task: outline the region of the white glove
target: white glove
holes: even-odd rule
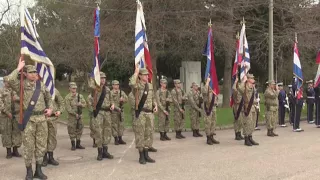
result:
[[[288,109],[289,109],[289,106],[286,104],[283,106]]]
[[[257,101],[260,102],[260,98],[257,98]]]

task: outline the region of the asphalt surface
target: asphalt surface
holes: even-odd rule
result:
[[[301,126],[305,131],[300,133],[296,132],[292,132],[292,127],[282,128],[277,128],[278,137],[267,137],[265,127],[261,127],[261,131],[255,131],[253,137],[261,145],[252,147],[247,147],[243,145],[243,141],[234,141],[234,130],[225,130],[217,131],[216,139],[222,144],[209,146],[205,144],[205,137],[199,138],[191,137],[191,132],[184,133],[187,137],[185,140],[176,140],[173,133],[168,134],[173,140],[164,142],[160,141],[158,132],[154,136],[154,146],[159,151],[155,153],[149,153],[150,157],[155,159],[156,163],[152,164],[140,165],[138,162],[138,154],[134,144],[134,137],[133,133],[129,131],[125,133],[124,139],[128,145],[120,145],[116,146],[112,143],[109,147],[109,152],[116,157],[112,160],[105,159],[102,161],[96,161],[97,150],[92,147],[92,141],[89,136],[89,130],[85,129],[82,141],[86,149],[82,150],[71,151],[69,138],[67,134],[67,129],[65,125],[59,124],[58,137],[58,146],[55,152],[54,156],[61,164],[57,167],[50,166],[43,168],[43,172],[51,179],[58,180],[93,180],[97,179],[116,180],[141,180],[145,179],[152,180],[194,180],[198,179],[205,180],[209,179],[226,180],[276,180],[280,179],[289,180],[299,180],[303,179],[312,180],[320,180],[320,137],[319,139],[320,130],[313,125],[306,124],[306,122],[302,122]],[[26,172],[23,159],[19,158],[5,159],[6,153],[5,148],[0,148],[0,180],[19,180],[24,179]],[[22,154],[22,147],[20,151]]]

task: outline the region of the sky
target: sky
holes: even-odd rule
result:
[[[1,23],[0,21],[1,24],[5,23],[6,24],[10,24],[14,21],[19,17],[19,12],[20,0],[8,0],[11,7],[8,13],[7,12],[3,19]],[[0,16],[4,10],[7,8],[7,0],[0,0]],[[32,7],[35,3],[35,1],[33,0],[23,0],[24,5],[27,7]]]

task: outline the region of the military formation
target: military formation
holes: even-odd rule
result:
[[[149,156],[149,152],[158,152],[153,146],[153,140],[155,113],[158,113],[158,128],[161,141],[170,141],[168,134],[170,127],[171,111],[173,111],[173,120],[176,140],[186,138],[181,132],[185,130],[186,110],[186,102],[190,107],[189,112],[193,137],[199,138],[203,136],[200,132],[200,120],[204,119],[204,130],[207,145],[220,144],[215,138],[216,132],[218,97],[210,86],[211,79],[207,78],[204,84],[192,83],[188,94],[182,89],[180,80],[174,80],[174,87],[170,92],[167,88],[168,83],[166,79],[160,79],[160,86],[158,90],[153,89],[153,85],[148,81],[149,70],[137,68],[128,82],[132,90],[128,95],[119,87],[119,81],[113,80],[111,90],[106,85],[106,74],[100,71],[100,87],[95,86],[95,81],[90,80],[89,84],[90,92],[87,99],[77,91],[77,83],[69,82],[69,92],[64,99],[56,88],[53,98],[41,80],[34,65],[25,65],[25,61],[21,61],[16,70],[4,78],[4,88],[0,90],[0,109],[2,120],[0,129],[3,147],[7,149],[6,158],[21,157],[18,150],[23,143],[23,155],[27,172],[25,179],[29,180],[34,178],[47,179],[46,175],[42,172],[42,167],[49,165],[58,166],[59,162],[54,159],[54,151],[57,145],[57,121],[63,112],[67,114],[67,129],[70,139],[72,151],[86,149],[80,144],[84,126],[83,121],[83,109],[88,107],[89,111],[90,136],[93,141],[92,146],[97,149],[97,161],[114,158],[109,151],[109,144],[113,139],[115,145],[126,145],[124,138],[124,104],[129,103],[131,108],[132,123],[135,139],[135,145],[139,155],[139,164],[153,163],[157,162]],[[235,139],[239,141],[244,140],[244,146],[256,146],[260,144],[254,140],[254,131],[259,130],[258,121],[260,110],[260,97],[253,74],[246,74],[247,81],[239,82],[237,78],[234,84],[232,98],[234,102],[233,107]],[[265,115],[267,131],[266,135],[272,137],[279,136],[276,133],[277,121],[280,127],[286,127],[285,120],[285,114],[289,111],[289,118],[295,132],[301,132],[300,123],[301,110],[304,106],[303,99],[296,99],[297,88],[294,81],[287,94],[283,87],[283,83],[277,83],[269,80],[263,95],[265,100]],[[308,110],[308,122],[320,127],[319,111],[320,103],[320,92],[319,87],[313,88],[313,81],[308,81],[306,102]],[[23,85],[23,123],[19,125],[20,83],[18,79],[18,72],[23,69],[25,78]],[[33,155],[36,163],[34,174],[32,167]],[[315,110],[315,121],[313,114]]]

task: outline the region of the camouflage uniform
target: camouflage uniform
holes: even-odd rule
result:
[[[145,164],[145,161],[150,162],[156,162],[148,156],[148,149],[152,147],[153,141],[154,121],[153,106],[156,106],[156,102],[155,98],[152,84],[150,83],[145,84],[141,82],[142,81],[137,82],[138,77],[134,74],[130,79],[129,84],[133,90],[133,94],[137,93],[139,101],[138,103],[139,103],[144,93],[145,87],[147,84],[148,86],[148,92],[146,100],[140,113],[138,117],[135,116],[135,118],[133,121],[133,128],[135,136],[135,141],[136,147],[139,151],[140,157],[139,161],[141,164]],[[148,75],[148,73],[147,69],[140,69],[140,75]]]
[[[83,149],[85,148],[81,146],[81,141],[80,139],[82,135],[83,131],[83,121],[81,117],[78,121],[76,117],[76,116],[78,112],[78,94],[77,92],[74,96],[72,93],[69,93],[65,98],[65,106],[66,110],[68,113],[68,133],[71,141],[72,149],[71,147],[72,150],[79,149]],[[79,101],[81,104],[81,109],[85,107],[86,107],[86,102],[83,96],[84,95],[79,94]],[[70,88],[77,88],[77,87],[76,83],[72,82],[70,82],[69,85]],[[77,120],[79,124],[78,130],[77,127]],[[76,141],[76,146],[75,143],[75,139]]]
[[[201,137],[203,136],[199,133],[200,125],[200,121],[201,115],[203,112],[202,106],[202,102],[199,102],[203,100],[202,94],[197,90],[192,89],[188,94],[188,99],[191,106],[190,111],[191,127],[193,131],[193,136],[196,137]],[[199,86],[195,83],[192,83],[191,89],[194,86]]]
[[[254,93],[255,93],[255,89],[252,84],[252,87],[249,87],[248,82],[242,82],[239,87],[239,91],[243,97],[244,101],[244,109],[246,112],[244,112],[243,115],[243,129],[245,137],[245,145],[251,146],[254,145],[258,145],[252,138],[252,134],[254,130],[255,126],[255,122],[254,118],[255,112],[254,104],[252,104],[252,106],[250,110],[248,112],[247,108],[252,97],[255,99]],[[252,74],[248,74],[247,76],[248,80],[253,80],[254,76]],[[247,117],[245,114],[247,111]],[[257,101],[255,100],[252,102]]]
[[[167,111],[168,113],[171,113],[170,112],[169,107],[170,109],[170,103],[172,103],[172,99],[171,94],[169,91],[170,90],[160,88],[156,93],[156,97],[159,110],[158,117],[158,129],[160,133],[160,140],[170,140],[166,133],[169,132],[170,122],[170,114],[167,117],[165,113]],[[163,79],[161,79],[160,82],[167,84],[167,80]],[[165,108],[168,106],[168,109]]]
[[[187,98],[182,89],[180,89],[174,88],[171,92],[172,97],[174,105],[174,128],[176,132],[176,138],[181,139],[181,138],[185,138],[181,133],[182,131],[185,127],[185,112],[183,113],[180,112],[180,109],[184,103],[185,100],[187,100]],[[179,84],[181,83],[179,79],[175,80],[174,81],[175,84]]]
[[[121,90],[113,90],[115,89],[111,90],[111,95],[112,101],[113,101],[115,106],[115,110],[111,112],[112,126],[112,134],[115,140],[115,143],[116,145],[121,144],[126,144],[122,139],[123,134],[124,130],[124,121],[123,104],[127,102],[128,100],[128,98],[124,91]],[[119,85],[119,81],[115,80],[113,82],[112,80],[112,85]],[[123,99],[122,106],[120,109],[120,99],[122,96]],[[121,97],[120,96],[120,95],[121,93]]]
[[[93,123],[93,98],[91,94],[89,94],[86,101],[88,110],[89,112],[89,122],[90,136],[93,140],[93,147],[97,147],[97,146],[95,142],[94,134]]]
[[[270,87],[268,87],[265,92],[264,95],[265,99],[266,115],[266,120],[268,132],[267,135],[273,137],[273,136],[277,136],[277,134],[275,134],[273,130],[276,128],[276,122],[278,118],[278,108],[279,104],[278,99],[279,91],[275,90]],[[275,84],[274,80],[269,82],[275,85]]]
[[[24,130],[23,137],[24,152],[23,155],[27,169],[27,177],[25,178],[30,178],[32,175],[32,162],[33,156],[35,156],[36,164],[35,178],[40,177],[47,178],[42,172],[41,167],[42,161],[47,148],[48,130],[47,122],[44,113],[44,109],[53,109],[53,106],[51,96],[45,85],[41,81],[41,87],[39,97],[35,105],[30,118]],[[24,86],[23,93],[24,93],[23,100],[23,109],[26,110],[30,101],[33,105],[33,101],[31,99],[35,91],[36,83],[29,80],[25,78],[23,88]],[[16,68],[9,76],[9,84],[12,89],[17,92],[20,92],[20,81],[17,79],[18,75],[18,71]],[[35,66],[29,65],[24,67],[28,73],[32,73],[37,72]]]
[[[203,97],[204,105],[206,108],[204,108],[205,110],[206,111],[207,107],[210,114],[206,112],[204,112],[205,131],[207,138],[207,144],[211,145],[214,144],[219,144],[219,141],[216,141],[213,136],[214,134],[215,136],[215,131],[217,115],[216,110],[218,98],[215,96],[213,107],[211,111],[211,113],[209,110],[210,106],[212,102],[213,95],[214,95],[210,86],[206,85],[201,88],[202,95]]]
[[[128,94],[128,98],[130,105],[131,109],[132,121],[134,120],[135,116],[135,98],[132,91]]]
[[[18,127],[18,120],[20,119],[19,112],[19,98],[16,93],[15,91],[14,91],[10,88],[4,87],[4,88],[0,90],[0,102],[3,106],[0,107],[0,112],[4,114],[5,115],[9,115],[10,113],[13,117],[13,120],[8,117],[4,117],[3,122],[2,140],[3,148],[4,146],[7,150],[7,158],[11,158],[12,156],[21,157],[21,155],[19,154],[17,149],[21,146],[22,142],[21,132],[20,131]],[[7,81],[9,77],[4,77],[4,80]],[[11,148],[13,148],[13,153],[11,153]]]
[[[242,96],[238,89],[238,87],[239,83],[234,83],[233,88],[232,86],[233,92],[232,97],[234,102],[233,107],[233,114],[236,115],[242,99]],[[235,118],[234,123],[235,139],[238,140],[242,140],[243,138],[241,134],[243,117],[243,106],[242,109],[241,108],[239,116],[237,120]]]

